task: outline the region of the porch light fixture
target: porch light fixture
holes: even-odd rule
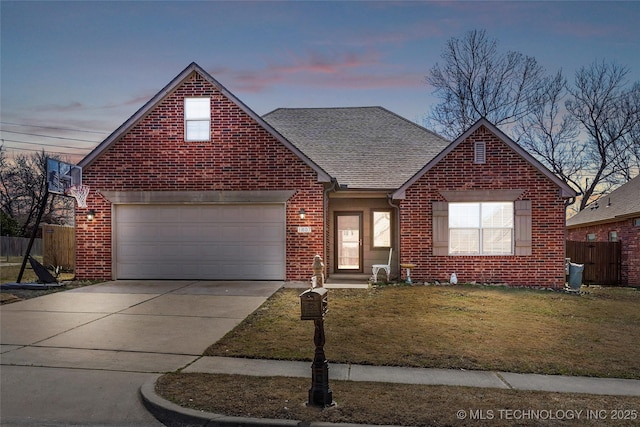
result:
[[[306,212],[304,208],[301,208],[299,211],[299,215],[300,219],[305,219],[306,215]]]
[[[90,209],[87,213],[87,220],[89,221],[93,221],[95,218],[95,211],[92,209]]]

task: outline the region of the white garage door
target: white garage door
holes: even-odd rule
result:
[[[118,279],[197,279],[220,280],[285,280],[285,211],[284,204],[274,205],[117,205],[115,214],[116,234],[116,275]]]

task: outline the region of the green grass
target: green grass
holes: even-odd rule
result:
[[[477,286],[421,287],[392,287],[365,289],[338,289],[329,291],[329,310],[325,323],[326,339],[325,352],[330,362],[359,364],[506,371],[515,372],[629,378],[640,378],[640,291],[628,288],[586,288],[587,293],[579,296],[549,291],[518,289],[486,288]],[[206,351],[206,355],[293,360],[311,360],[313,356],[313,322],[300,320],[299,289],[282,289],[230,333]]]

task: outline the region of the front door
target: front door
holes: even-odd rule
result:
[[[336,231],[335,239],[336,271],[341,272],[349,272],[360,273],[363,271],[362,266],[362,213],[358,212],[350,212],[348,213],[336,213],[335,217]]]

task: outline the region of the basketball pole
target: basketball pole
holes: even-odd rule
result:
[[[48,186],[45,186],[45,191],[43,197],[42,203],[39,210],[35,225],[34,225],[31,237],[23,259],[20,271],[17,279],[17,283],[20,283],[26,266],[27,261],[30,255],[31,250],[36,237],[40,222],[42,218],[43,214],[46,209],[47,202],[49,193]]]

